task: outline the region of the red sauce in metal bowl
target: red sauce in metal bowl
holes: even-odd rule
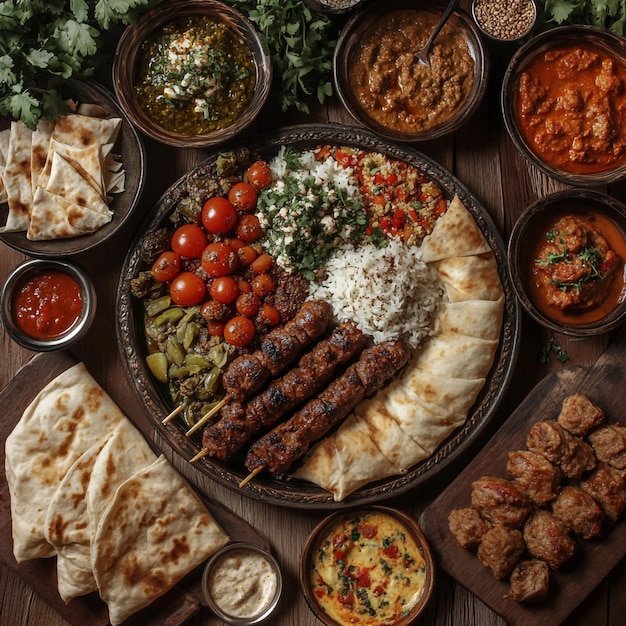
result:
[[[525,279],[529,298],[542,314],[557,322],[576,325],[593,323],[608,315],[624,298],[625,285],[624,274],[624,261],[626,257],[626,241],[617,226],[603,213],[590,210],[574,210],[564,207],[531,226],[527,233],[528,246],[523,265],[526,273]]]
[[[585,174],[604,172],[626,163],[626,64],[598,48],[570,45],[552,49],[537,55],[520,75],[515,102],[516,113],[523,137],[537,156],[548,164],[570,173]]]
[[[58,337],[73,327],[81,315],[83,308],[83,301],[81,288],[76,279],[63,271],[52,269],[44,269],[24,278],[15,291],[12,301],[12,309],[15,323],[23,332],[32,337],[40,339],[50,339]]]

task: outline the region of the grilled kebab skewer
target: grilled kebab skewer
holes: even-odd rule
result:
[[[288,371],[283,377],[274,381],[263,391],[245,404],[237,402],[231,403],[223,410],[221,419],[216,423],[206,428],[203,437],[203,447],[207,454],[222,460],[227,460],[264,428],[269,428],[304,401],[322,389],[327,384],[339,367],[348,363],[363,350],[367,341],[365,335],[352,323],[343,323],[336,327],[328,338],[320,342],[309,352],[302,356],[297,366]]]
[[[248,452],[245,465],[252,474],[239,485],[245,484],[249,478],[265,468],[275,475],[284,474],[291,464],[307,452],[311,444],[322,437],[335,425],[345,417],[364,399],[377,391],[407,363],[410,352],[402,342],[395,340],[381,343],[363,351],[358,361],[352,365],[338,378],[330,384],[314,399],[310,401],[290,419],[280,424],[252,445]]]
[[[222,377],[222,384],[226,392],[225,397],[198,420],[186,434],[188,437],[205,424],[215,414],[231,401],[242,402],[251,397],[272,377],[276,376],[291,364],[305,348],[317,340],[325,333],[332,318],[332,306],[325,301],[311,300],[304,303],[295,316],[281,327],[275,328],[266,335],[261,342],[260,348],[251,354],[238,356],[230,365]]]

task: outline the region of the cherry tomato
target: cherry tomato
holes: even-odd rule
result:
[[[276,307],[267,303],[263,303],[260,310],[259,315],[261,322],[270,326],[276,326],[280,323],[281,319],[280,313]]]
[[[272,181],[272,172],[268,164],[264,161],[256,161],[247,169],[247,178],[249,182],[255,189],[260,190],[269,186]]]
[[[263,298],[273,291],[275,290],[275,282],[269,274],[260,274],[251,281],[252,290],[254,294],[262,298]]]
[[[212,298],[217,302],[223,304],[229,304],[235,301],[239,295],[239,290],[236,282],[231,276],[223,276],[215,279],[211,284],[209,292]]]
[[[247,317],[255,317],[261,306],[261,301],[259,297],[252,293],[242,293],[237,299],[235,307],[238,313]]]
[[[250,282],[243,278],[238,278],[237,283],[239,290],[241,294],[251,293],[252,291],[252,287],[250,283]]]
[[[224,242],[214,242],[207,245],[202,254],[202,263],[203,267],[209,276],[214,277],[225,276],[230,274],[236,270],[238,266],[238,259],[236,251],[229,245]]]
[[[231,314],[230,308],[226,304],[220,303],[214,300],[209,300],[203,304],[200,310],[201,316],[208,322],[213,322],[217,321],[224,322]]]
[[[176,229],[172,236],[171,244],[172,250],[182,256],[192,259],[200,258],[201,254],[207,244],[206,236],[201,227],[195,224],[185,224]]]
[[[202,208],[201,215],[202,222],[206,230],[212,234],[225,234],[231,231],[236,224],[238,219],[236,210],[232,203],[225,197],[217,196],[209,199],[205,202]]]
[[[207,324],[207,330],[211,336],[219,336],[219,337],[223,336],[225,324],[219,321],[212,321]]]
[[[271,255],[267,253],[263,253],[250,264],[250,268],[252,272],[256,275],[268,272],[272,266],[273,262]]]
[[[245,246],[244,242],[239,239],[235,238],[232,238],[225,241],[233,248],[233,249],[238,251],[241,248]]]
[[[190,272],[182,272],[176,276],[170,284],[170,295],[174,303],[183,306],[193,306],[198,304],[204,300],[206,296],[206,286],[203,280],[197,274]]]
[[[180,272],[180,255],[172,251],[164,251],[157,259],[154,263],[151,269],[152,276],[159,282],[164,282],[172,280]]]
[[[253,321],[244,316],[238,315],[227,322],[224,328],[224,339],[230,344],[237,347],[243,347],[247,345],[253,340],[255,333],[255,327]]]
[[[235,230],[237,237],[246,243],[252,243],[261,237],[262,233],[262,228],[258,218],[253,214],[243,214],[238,222]]]
[[[249,245],[245,245],[237,250],[239,262],[242,267],[246,267],[252,264],[252,263],[258,256],[258,254],[254,247]]]
[[[228,199],[237,210],[245,212],[251,211],[256,207],[258,195],[257,191],[251,184],[244,182],[238,182],[229,190]]]

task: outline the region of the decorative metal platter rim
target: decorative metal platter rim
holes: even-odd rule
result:
[[[314,484],[298,480],[278,480],[261,474],[242,489],[238,486],[246,473],[205,457],[195,464],[200,471],[225,486],[254,499],[273,504],[295,508],[331,509],[367,504],[402,494],[431,480],[450,466],[483,432],[494,417],[510,383],[519,350],[519,329],[521,321],[521,310],[514,293],[509,274],[504,242],[490,216],[471,192],[455,177],[429,157],[407,146],[399,146],[363,130],[336,124],[292,125],[230,145],[229,150],[244,146],[266,158],[274,156],[282,145],[304,149],[322,144],[350,146],[382,153],[415,166],[439,185],[449,201],[456,193],[476,220],[495,255],[504,291],[505,302],[500,345],[482,391],[471,409],[465,424],[447,438],[430,457],[412,467],[406,474],[394,476],[364,486],[341,502],[335,502],[331,494]],[[145,350],[141,315],[137,315],[138,303],[130,293],[130,279],[136,276],[142,265],[138,244],[145,234],[161,226],[174,208],[190,174],[214,161],[219,156],[217,150],[171,186],[159,199],[137,233],[125,260],[116,294],[118,317],[117,332],[125,373],[151,422],[172,448],[184,458],[189,459],[201,449],[175,422],[163,426],[161,420],[174,408],[165,391],[156,387],[143,357]]]
[[[113,151],[122,154],[122,165],[127,173],[125,190],[114,196],[110,204],[113,214],[111,221],[92,233],[76,237],[43,241],[31,241],[27,239],[25,231],[0,233],[0,240],[19,252],[33,257],[44,258],[75,255],[93,249],[118,232],[129,219],[139,202],[145,183],[146,160],[143,140],[131,123],[128,117],[118,104],[114,96],[106,87],[94,80],[82,81],[70,79],[63,84],[68,93],[80,102],[97,104],[103,107],[108,115],[122,119],[122,126]]]

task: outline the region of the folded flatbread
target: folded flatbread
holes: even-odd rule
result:
[[[59,484],[79,457],[95,443],[112,432],[118,423],[126,418],[115,403],[89,373],[83,363],[79,363],[62,373],[42,389],[26,409],[17,425],[7,438],[5,445],[6,456],[5,467],[10,496],[14,555],[18,562],[33,558],[54,556],[56,550],[45,538],[45,524],[48,508]]]
[[[10,134],[10,128],[0,131],[0,203],[7,202],[8,197],[4,180],[5,172],[4,172],[6,164],[9,146]]]
[[[185,575],[205,560],[228,541],[228,537],[211,516],[197,496],[182,477],[174,469],[162,455],[158,460],[122,483],[103,516],[93,542],[92,566],[101,597],[108,604],[110,623],[115,626],[150,603],[171,588]]]
[[[446,438],[464,423],[484,384],[498,348],[503,316],[504,294],[494,254],[472,215],[456,196],[422,245],[422,258],[436,271],[444,289],[444,295],[436,314],[433,333],[424,339],[404,372],[374,397],[361,403],[354,412],[334,433],[313,447],[294,476],[316,483],[333,494],[335,500],[340,501],[365,484],[382,478],[385,471],[387,476],[405,473],[414,465],[432,455]]]

